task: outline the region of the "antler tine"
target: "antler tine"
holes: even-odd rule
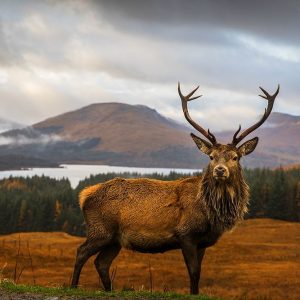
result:
[[[265,90],[261,87],[259,87],[261,90],[265,95],[258,95],[261,97],[268,100],[271,99],[274,101],[279,92],[280,88],[280,85],[278,85],[278,87],[276,91],[273,95],[271,95]]]
[[[209,129],[207,131],[209,136],[211,137],[214,142],[213,144],[216,143],[216,139],[215,136],[211,133]]]
[[[182,98],[186,101],[190,101],[196,99],[200,97],[202,97],[202,95],[197,96],[190,98],[199,88],[199,86],[198,86],[186,96],[183,95],[180,88],[180,84],[178,81],[178,92],[181,98],[182,100]]]
[[[265,90],[261,87],[260,88],[264,95],[258,95],[261,97],[267,100],[268,101],[268,105],[265,109],[264,113],[262,117],[258,122],[242,132],[238,138],[237,136],[241,129],[240,125],[239,128],[235,134],[234,134],[232,142],[233,145],[236,145],[248,135],[262,125],[266,120],[269,116],[272,110],[276,97],[278,94],[280,89],[280,85],[278,85],[278,87],[276,91],[273,95],[271,95]]]
[[[196,99],[200,97],[202,97],[202,95],[197,96],[190,98],[199,88],[199,86],[198,86],[186,96],[187,101],[190,101]]]
[[[185,97],[182,93],[180,88],[180,84],[178,81],[178,92],[181,99],[182,104],[182,108],[184,115],[186,119],[192,126],[209,140],[212,144],[216,144],[216,139],[215,137],[209,130],[207,131],[201,127],[201,126],[194,122],[190,116],[188,111],[187,102],[198,98],[202,96],[202,95],[192,97],[197,90],[198,90],[199,86],[197,87],[187,95]]]
[[[241,126],[240,124],[238,129],[235,133],[233,137],[233,142],[235,140],[238,134],[241,130]]]

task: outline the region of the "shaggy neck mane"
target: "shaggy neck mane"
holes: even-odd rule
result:
[[[232,174],[229,180],[224,182],[219,182],[214,179],[209,167],[202,178],[202,186],[200,196],[204,201],[207,207],[209,221],[213,228],[224,230],[227,230],[233,227],[237,221],[243,219],[244,214],[247,212],[247,208],[249,195],[249,188],[242,176],[242,174],[240,166],[236,173],[237,174]]]

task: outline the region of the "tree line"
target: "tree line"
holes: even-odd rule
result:
[[[130,178],[145,177],[163,180],[174,180],[183,177],[192,176],[189,174],[181,174],[172,172],[168,175],[164,175],[157,173],[153,174],[125,173],[112,173],[93,175],[86,179],[81,181],[75,189],[72,189],[71,185],[68,179],[63,179],[59,180],[43,176],[41,177],[35,176],[30,178],[16,177],[12,177],[0,180],[0,234],[6,234],[16,232],[47,231],[63,231],[75,235],[85,235],[85,230],[84,221],[78,203],[78,194],[84,187],[109,180],[117,177]],[[284,220],[295,221],[300,221],[300,169],[285,170],[281,168],[276,170],[262,169],[243,170],[246,180],[250,186],[251,191],[249,211],[246,218],[260,218],[265,217]],[[202,176],[199,174],[192,174],[196,176]]]

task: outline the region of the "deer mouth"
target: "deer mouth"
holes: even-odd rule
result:
[[[214,175],[213,178],[218,181],[223,181],[227,180],[228,176],[224,175]]]

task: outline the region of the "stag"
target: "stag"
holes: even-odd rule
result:
[[[240,133],[241,125],[235,133],[230,144],[220,144],[209,130],[205,130],[190,117],[187,106],[188,102],[201,96],[193,96],[199,87],[195,89],[186,96],[183,95],[178,83],[178,92],[181,99],[184,116],[189,123],[206,138],[206,140],[191,134],[192,138],[201,152],[209,156],[210,161],[202,176],[193,177],[171,181],[163,181],[144,178],[136,179],[130,179],[116,178],[107,182],[88,187],[80,193],[79,200],[86,224],[87,240],[78,248],[71,286],[77,287],[82,267],[92,255],[98,254],[94,262],[104,287],[109,292],[112,288],[109,273],[110,266],[122,248],[148,253],[160,253],[173,249],[181,249],[190,279],[190,293],[199,294],[199,282],[202,262],[206,248],[214,245],[224,232],[231,229],[244,215],[247,211],[249,188],[243,178],[242,171],[239,161],[241,157],[249,154],[255,149],[258,142],[258,137],[253,138],[238,146],[243,139],[264,123],[270,114],[279,89],[272,95],[262,88],[263,95],[259,95],[267,100],[268,104],[262,117],[257,123]]]

